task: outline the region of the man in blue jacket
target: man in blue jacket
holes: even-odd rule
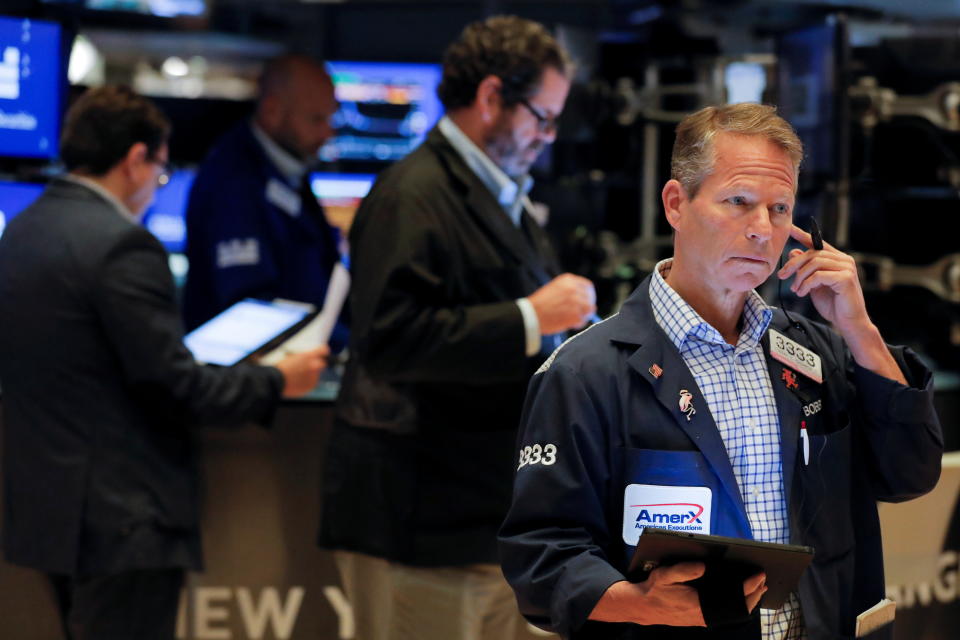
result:
[[[867,314],[854,260],[830,245],[816,250],[812,237],[791,223],[802,147],[793,130],[769,106],[740,104],[700,110],[678,125],[670,179],[661,192],[665,213],[675,233],[674,258],[661,262],[613,317],[570,340],[553,354],[532,379],[522,420],[513,503],[500,535],[502,564],[527,618],[570,638],[852,638],[856,616],[885,596],[876,500],[903,501],[930,491],[939,477],[943,438],[932,404],[932,375],[908,349],[887,346]],[[624,575],[643,526],[689,510],[696,504],[700,533],[813,546],[817,553],[796,590],[781,609],[753,611],[766,589],[762,572],[742,582],[743,603],[718,618],[740,618],[730,625],[714,625],[697,589],[685,583],[703,575],[703,563],[685,563],[655,569],[644,582],[630,583]],[[774,271],[790,236],[807,248],[791,250],[777,277],[793,278],[791,290],[811,301],[832,328],[768,307],[754,290]]]
[[[333,266],[338,260],[338,234],[327,222],[320,206],[309,190],[309,169],[316,160],[318,150],[333,133],[329,120],[337,109],[332,81],[323,66],[305,56],[285,55],[268,63],[261,78],[260,94],[254,119],[238,124],[215,145],[201,167],[192,188],[187,213],[187,254],[189,265],[183,303],[186,329],[193,329],[237,301],[247,297],[270,299],[278,297],[322,305]]]

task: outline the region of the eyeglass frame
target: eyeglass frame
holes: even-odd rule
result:
[[[537,122],[538,131],[544,134],[551,131],[556,132],[558,128],[559,115],[555,116],[549,116],[542,113],[537,109],[525,98],[520,98],[519,102],[536,118]]]

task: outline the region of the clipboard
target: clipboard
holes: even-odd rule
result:
[[[740,575],[744,579],[761,571],[765,571],[768,590],[761,599],[759,606],[766,609],[780,609],[790,593],[796,590],[800,578],[813,557],[814,551],[812,547],[773,543],[693,533],[682,532],[646,527],[641,534],[629,566],[628,575],[631,580],[638,581],[645,579],[648,573],[659,566],[667,566],[685,561],[702,561],[722,571]]]

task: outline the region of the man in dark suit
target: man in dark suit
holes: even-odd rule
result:
[[[322,65],[303,55],[286,55],[268,62],[260,80],[260,95],[254,117],[237,124],[218,141],[201,166],[191,190],[187,214],[187,256],[190,266],[184,290],[183,309],[187,330],[193,329],[240,299],[250,297],[269,299],[280,297],[322,306],[333,267],[340,258],[338,250],[339,233],[327,223],[323,210],[309,188],[309,169],[316,163],[318,150],[333,133],[330,120],[337,108],[332,81]],[[346,328],[338,325],[331,343],[339,344],[346,341]]]
[[[496,532],[510,503],[515,433],[527,379],[557,344],[560,333],[583,325],[595,311],[592,283],[572,274],[559,274],[545,235],[528,213],[529,167],[554,135],[570,84],[568,56],[542,25],[514,17],[497,17],[469,25],[445,54],[440,96],[448,112],[419,149],[383,173],[359,209],[350,237],[353,271],[351,360],[347,365],[325,467],[320,544],[338,550],[336,558],[362,640],[389,638],[511,638],[519,626],[517,607],[497,565]]]
[[[268,423],[281,395],[301,395],[314,386],[327,354],[326,347],[289,357],[275,368],[245,365],[219,369],[197,365],[185,347],[167,257],[160,243],[136,222],[150,201],[167,161],[168,122],[152,103],[122,87],[103,87],[84,94],[67,114],[60,153],[69,173],[51,184],[37,201],[10,224],[0,241],[0,382],[3,394],[4,550],[8,561],[46,572],[55,587],[68,636],[74,640],[173,638],[178,598],[185,570],[202,568],[198,514],[198,493],[191,428],[200,424],[253,422]]]

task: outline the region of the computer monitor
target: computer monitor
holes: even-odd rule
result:
[[[842,30],[834,20],[821,24],[800,28],[781,34],[777,44],[777,53],[779,73],[779,113],[793,126],[804,145],[804,165],[803,178],[836,179],[837,170],[837,150],[840,138],[838,114],[839,102],[846,93],[838,81],[838,57]]]
[[[0,157],[52,159],[56,154],[59,136],[61,98],[65,76],[63,60],[61,56],[61,27],[55,23],[29,19],[0,16]]]
[[[348,229],[361,202],[371,188],[376,176],[371,174],[313,172],[311,176],[311,190],[323,207],[326,216],[332,225],[344,230]]]
[[[185,215],[190,191],[196,175],[196,169],[178,169],[172,173],[168,183],[157,189],[153,203],[145,212],[142,218],[142,224],[155,235],[170,253],[183,253],[185,249],[186,235]]]
[[[326,161],[352,161],[386,163],[402,158],[420,143],[441,115],[442,107],[435,91],[443,73],[439,64],[331,61],[327,63],[333,80],[340,108],[334,118],[336,134],[320,151],[320,158]]]
[[[40,195],[44,188],[43,184],[0,181],[0,235],[1,237],[6,226],[14,217],[31,204]]]

